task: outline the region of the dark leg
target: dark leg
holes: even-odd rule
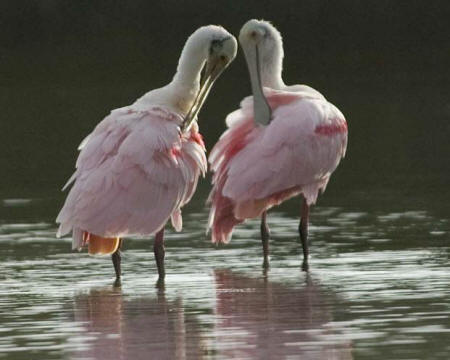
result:
[[[299,227],[300,238],[302,243],[303,251],[303,259],[302,270],[307,272],[309,268],[308,259],[309,255],[308,240],[308,231],[309,211],[309,207],[305,199],[303,197],[303,201],[301,213],[301,219]]]
[[[261,219],[261,236],[263,248],[263,267],[268,269],[269,265],[269,241],[270,231],[266,221],[267,213],[265,210],[262,214]]]
[[[159,279],[158,281],[163,280],[165,276],[164,259],[165,255],[164,240],[164,228],[163,228],[155,235],[154,248],[154,253],[157,266],[158,269]]]
[[[112,260],[116,276],[116,283],[118,284],[120,283],[121,273],[121,256],[122,238],[121,240],[120,238],[119,243],[117,250],[112,254]]]

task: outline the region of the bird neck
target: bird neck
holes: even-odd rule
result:
[[[156,104],[165,106],[183,116],[187,114],[200,88],[200,74],[206,60],[204,48],[204,34],[197,31],[188,38],[182,52],[178,63],[177,70],[171,82],[162,88],[156,89],[146,94],[141,98],[137,100],[134,106],[144,109]]]
[[[186,114],[188,110],[191,106],[200,88],[200,82],[201,72],[206,60],[203,49],[202,42],[198,35],[194,33],[187,41],[184,47],[180,57],[176,73],[172,81],[169,86],[174,97],[174,102],[176,103],[176,107],[182,114]]]
[[[262,69],[261,74],[261,83],[263,87],[268,87],[274,89],[280,90],[284,88],[285,86],[281,74],[281,69],[277,70],[279,69],[275,67],[267,67],[267,63]]]
[[[281,41],[276,41],[275,45],[270,52],[266,52],[265,54],[261,54],[260,64],[261,68],[261,83],[263,87],[269,87],[275,89],[281,89],[285,87],[282,77],[283,63],[283,47]]]
[[[180,86],[196,88],[198,90],[200,82],[200,77],[201,71],[205,63],[206,59],[202,52],[197,44],[193,42],[189,39],[184,48],[180,57],[176,73],[174,77],[172,82]]]

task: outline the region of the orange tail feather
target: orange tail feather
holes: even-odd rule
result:
[[[89,234],[87,242],[88,242],[88,253],[91,255],[105,255],[112,254],[118,249],[120,242],[120,238],[107,238],[99,236],[93,234]]]

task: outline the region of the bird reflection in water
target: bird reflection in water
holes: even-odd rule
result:
[[[251,359],[282,359],[286,358],[303,359],[352,359],[352,353],[351,342],[342,338],[329,324],[332,319],[332,315],[322,292],[307,274],[305,286],[301,287],[290,287],[264,279],[256,279],[236,274],[228,270],[215,270],[216,292],[216,320],[217,352],[228,358]]]
[[[186,315],[181,298],[168,302],[162,289],[155,298],[145,297],[128,299],[117,286],[105,288],[92,289],[87,293],[79,294],[75,299],[75,308],[74,313],[75,321],[84,324],[83,342],[85,346],[72,356],[72,359],[105,359],[112,360],[169,359],[202,359],[205,348],[197,320],[191,315]]]
[[[287,285],[271,282],[267,276],[258,279],[236,274],[228,270],[215,270],[214,274],[215,290],[215,304],[214,311],[202,317],[203,321],[192,313],[181,298],[167,300],[162,287],[155,296],[134,298],[129,295],[124,295],[119,287],[93,289],[86,293],[79,294],[75,299],[75,321],[83,325],[82,347],[71,359],[105,359],[114,360],[131,359],[135,360],[146,359],[307,359],[352,360],[352,344],[332,326],[332,316],[327,294],[306,274],[305,284]]]

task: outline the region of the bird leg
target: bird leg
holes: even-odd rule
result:
[[[269,265],[269,242],[270,230],[268,226],[266,221],[267,213],[265,210],[262,214],[261,219],[261,236],[263,248],[263,267],[268,269]]]
[[[116,250],[112,255],[112,260],[116,276],[116,283],[120,282],[121,274],[121,255],[122,239],[119,239],[119,244]]]
[[[309,211],[309,207],[305,198],[303,198],[303,202],[301,212],[301,218],[299,226],[299,232],[303,250],[303,257],[302,270],[307,272],[309,268],[308,259],[309,255],[308,240],[308,231]]]
[[[164,226],[160,231],[156,233],[155,237],[154,246],[154,253],[159,275],[159,280],[163,280],[165,276],[164,257],[165,257],[164,238]]]

